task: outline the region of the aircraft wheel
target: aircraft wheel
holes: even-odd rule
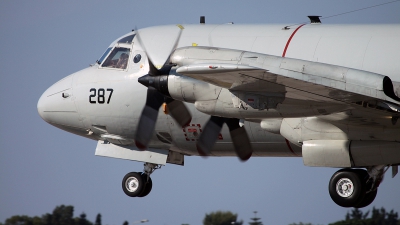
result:
[[[378,189],[377,188],[373,191],[371,191],[365,194],[365,195],[361,202],[356,205],[355,208],[362,208],[367,206],[371,204],[374,200],[377,194]],[[372,180],[369,180],[370,177],[367,171],[365,170],[358,169],[357,171],[360,175],[363,181],[366,185],[366,191],[370,190],[372,187]]]
[[[363,199],[365,195],[366,190],[366,186],[362,177],[361,173],[348,169],[344,169],[336,172],[331,178],[329,184],[329,192],[332,199],[337,205],[344,207],[354,207],[360,203]]]
[[[122,188],[125,194],[131,197],[135,197],[139,196],[142,192],[145,185],[144,184],[142,177],[139,173],[133,172],[129,172],[131,173],[126,174],[123,179],[122,182]]]
[[[141,174],[142,178],[143,182],[144,180],[145,185],[142,192],[138,197],[144,197],[146,196],[151,192],[152,188],[152,181],[151,177],[148,177],[148,175],[144,173]]]
[[[371,204],[374,200],[377,194],[378,189],[375,190],[368,193],[366,193],[365,197],[363,199],[360,203],[355,206],[355,208],[362,208],[367,206]]]

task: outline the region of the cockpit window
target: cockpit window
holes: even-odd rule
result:
[[[117,68],[122,69],[126,69],[128,61],[130,49],[128,48],[116,47],[111,53],[105,61],[102,66],[102,67]]]
[[[133,37],[134,39],[135,34],[128,36],[123,38],[118,41],[118,43],[124,43],[128,44],[132,43]]]
[[[97,63],[100,64],[101,64],[112,48],[111,47],[107,49],[104,53],[98,61],[97,59]]]

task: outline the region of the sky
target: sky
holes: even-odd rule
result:
[[[72,73],[87,67],[98,59],[112,41],[136,27],[141,28],[155,25],[185,23],[198,23],[200,16],[206,16],[206,23],[280,23],[289,25],[307,21],[307,15],[318,15],[326,17],[382,3],[384,1],[360,0],[338,0],[334,1],[316,0],[292,1],[286,0],[266,1],[215,1],[211,0],[195,1],[137,1],[133,0],[101,1],[90,0],[54,1],[46,0],[24,1],[17,0],[9,1],[0,1],[0,205],[0,222],[14,215],[40,216],[53,210],[58,205],[74,205],[76,217],[85,212],[89,220],[94,221],[98,212],[102,214],[103,224],[115,225],[145,219],[149,219],[148,225],[201,224],[205,214],[216,210],[231,211],[238,214],[238,218],[248,224],[255,210],[264,224],[289,224],[295,222],[310,222],[314,224],[326,224],[343,219],[348,209],[337,206],[330,198],[328,191],[328,181],[337,168],[313,168],[304,166],[301,158],[252,158],[243,164],[236,157],[216,158],[185,157],[185,166],[167,165],[152,174],[153,189],[149,196],[142,198],[129,198],[122,191],[121,182],[124,175],[130,171],[142,171],[142,163],[94,156],[96,142],[63,131],[44,122],[37,113],[37,102],[42,93],[55,82]],[[400,1],[394,3],[322,20],[323,23],[400,23]],[[373,204],[363,211],[369,210],[373,206],[400,211],[400,175],[392,179],[388,172]]]

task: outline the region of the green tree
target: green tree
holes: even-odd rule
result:
[[[258,221],[261,219],[257,217],[257,211],[254,211],[255,216],[253,218],[249,218],[253,221],[248,223],[250,224],[248,225],[263,225],[261,221]]]
[[[97,214],[95,222],[95,225],[101,225],[101,214],[99,214],[101,213]]]
[[[74,209],[73,206],[69,206],[61,205],[62,206],[57,206],[53,211],[53,213],[51,217],[51,225],[74,225],[75,223],[73,216]]]
[[[15,215],[17,216],[13,216],[7,219],[6,218],[5,225],[42,225],[42,223],[41,218],[37,217],[33,217],[33,218],[28,216],[22,215],[24,216]]]
[[[75,218],[76,223],[74,224],[81,225],[92,225],[94,224],[86,219],[86,214],[83,212],[80,216],[79,218]]]
[[[42,221],[43,225],[52,225],[52,214],[47,213],[42,216]]]
[[[32,218],[32,223],[33,221],[32,225],[43,225],[42,218],[41,218],[37,216],[36,216]]]
[[[209,213],[211,214],[206,214],[203,220],[203,225],[231,225],[233,224],[238,225],[242,225],[243,223],[243,221],[237,221],[237,214],[235,214],[229,211],[218,211],[214,212]]]
[[[398,217],[398,213],[391,210],[390,212],[386,212],[386,211],[383,207],[380,209],[376,209],[374,206],[372,210],[372,215],[368,222],[369,222],[368,225],[376,224],[391,225],[398,225],[400,224],[400,220]]]
[[[61,205],[56,207],[51,214],[47,213],[38,218],[38,216],[32,217],[27,216],[23,215],[16,215],[6,219],[4,224],[0,222],[0,225],[93,225],[93,223],[86,218],[86,214],[82,213],[79,217],[74,218],[73,216],[74,210],[74,206],[69,206]],[[96,217],[96,221],[95,225],[101,225],[101,214],[99,213]]]
[[[358,209],[352,209],[352,211],[347,213],[345,217],[345,220],[338,221],[330,224],[331,225],[400,225],[400,221],[398,218],[398,214],[392,210],[390,212],[386,212],[385,208],[377,209],[373,207],[370,218],[366,218],[369,216],[370,210],[365,213]]]

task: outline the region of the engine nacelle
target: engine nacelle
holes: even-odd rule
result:
[[[344,121],[337,123],[334,121],[329,121],[329,116],[324,119],[316,117],[304,117],[302,118],[284,118],[283,120],[273,119],[266,119],[261,122],[261,128],[273,133],[278,133],[294,144],[302,148],[303,161],[306,166],[335,167],[360,167],[380,165],[400,164],[400,136],[395,127],[390,132],[372,127],[364,126],[351,126],[345,123],[346,119],[342,118]],[[381,141],[376,141],[377,137]]]
[[[205,82],[199,81],[195,79],[177,74],[172,68],[169,75],[160,75],[154,76],[150,75],[146,75],[139,78],[138,81],[145,86],[154,88],[166,96],[172,97],[174,99],[187,102],[193,103],[196,101],[202,101],[213,100],[217,99],[220,93],[222,88]]]
[[[293,101],[285,98],[284,94],[263,92],[264,93],[257,93],[238,91],[233,91],[202,81],[186,76],[179,74],[173,69],[167,77],[167,80],[160,75],[160,78],[154,77],[150,79],[159,79],[160,81],[152,81],[152,85],[158,90],[174,99],[191,103],[195,103],[196,109],[206,114],[233,118],[254,119],[292,117],[299,117],[330,113],[341,111],[348,106],[338,105],[324,106],[323,113],[320,109],[320,107],[311,105],[293,105]],[[169,87],[165,92],[165,86]],[[167,85],[163,85],[166,81]],[[296,110],[292,109],[296,106]]]
[[[213,100],[217,99],[220,93],[222,88],[208,83],[204,82],[185,76],[180,75],[175,73],[175,70],[171,70],[170,74],[168,77],[168,90],[171,97],[177,100],[193,103],[196,101],[204,101]]]

